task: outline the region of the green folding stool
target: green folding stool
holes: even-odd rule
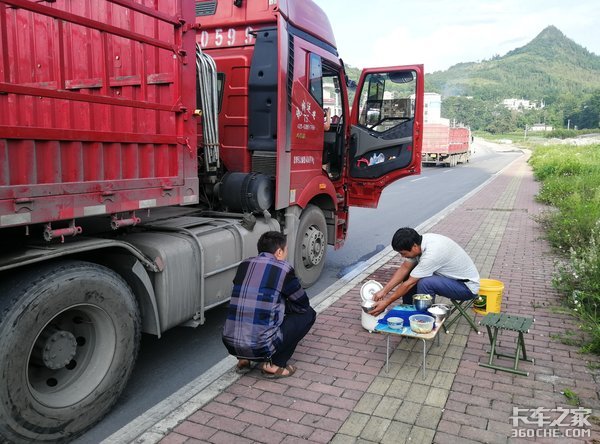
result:
[[[458,321],[462,316],[466,319],[474,331],[479,334],[479,331],[475,323],[473,318],[469,315],[467,311],[471,308],[475,299],[465,300],[459,300],[449,299],[453,305],[448,317],[447,321],[443,325],[445,333],[448,333],[450,327]]]
[[[479,363],[480,366],[524,376],[528,376],[529,372],[518,370],[518,365],[520,360],[534,363],[534,360],[527,358],[523,333],[528,332],[534,320],[532,318],[501,313],[489,313],[480,321],[480,325],[486,326],[488,332],[491,349],[488,363]],[[496,346],[499,330],[509,330],[518,332],[516,351],[514,355],[503,354],[496,351]],[[502,357],[514,359],[514,365],[512,368],[493,364],[494,357]]]

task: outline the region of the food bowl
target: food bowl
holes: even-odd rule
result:
[[[436,320],[432,317],[427,315],[416,314],[418,315],[413,315],[409,317],[410,326],[412,331],[418,334],[423,334],[431,332],[433,328],[434,320]]]
[[[400,317],[391,317],[387,319],[387,323],[390,328],[395,329],[402,329],[404,324],[404,319]]]
[[[361,304],[362,309],[365,313],[369,313],[373,308],[376,304],[376,302],[372,300],[364,300],[366,301],[362,301]]]
[[[413,296],[413,302],[415,306],[415,308],[419,311],[424,311],[428,309],[432,304],[433,303],[432,296],[428,294],[417,294]]]
[[[449,314],[450,309],[448,306],[441,304],[434,304],[427,310],[435,319],[437,323],[439,323],[443,321]]]

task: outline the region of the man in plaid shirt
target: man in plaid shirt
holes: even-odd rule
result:
[[[251,369],[251,362],[262,361],[261,370],[264,376],[270,378],[290,377],[297,369],[293,366],[287,364],[300,340],[308,333],[316,318],[316,313],[311,307],[306,293],[302,288],[292,266],[286,261],[287,255],[286,237],[275,230],[263,234],[258,241],[258,256],[243,261],[239,266],[233,282],[233,289],[222,338],[225,345],[231,355],[238,357],[237,372],[244,372]]]

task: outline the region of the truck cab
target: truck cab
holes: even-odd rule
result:
[[[311,0],[96,0],[93,8],[81,1],[0,0],[0,275],[0,442],[62,442],[76,437],[101,419],[116,401],[132,373],[142,333],[158,335],[180,324],[195,327],[205,324],[205,311],[229,301],[233,277],[240,262],[256,254],[260,234],[273,230],[286,232],[289,254],[302,285],[309,286],[320,277],[328,245],[339,249],[346,237],[350,206],[376,207],[383,188],[396,179],[420,172],[423,101],[423,67],[419,65],[364,70],[356,86],[347,77],[328,18]]]
[[[319,277],[324,261],[326,245],[341,248],[348,230],[348,206],[376,207],[383,188],[396,179],[421,172],[421,133],[423,109],[423,66],[419,65],[364,69],[357,85],[347,78],[330,23],[323,11],[313,1],[267,0],[256,2],[220,2],[203,0],[196,3],[197,41],[202,51],[216,62],[219,101],[218,128],[221,136],[219,153],[222,171],[264,175],[272,181],[273,203],[271,208],[279,217],[287,235],[291,258],[303,285],[309,286]],[[385,106],[391,97],[398,106]],[[354,93],[354,101],[350,104],[350,94]]]

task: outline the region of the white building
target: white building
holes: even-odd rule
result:
[[[338,85],[334,84],[334,82],[331,78],[325,77],[323,84],[323,104],[324,108],[329,108],[332,116],[342,116],[343,110],[340,89]]]
[[[427,91],[424,95],[424,114],[423,118],[425,123],[429,122],[430,123],[439,122],[441,119],[441,95],[437,93],[428,93]]]
[[[532,125],[529,129],[529,131],[533,131],[537,132],[544,131],[552,131],[553,129],[554,128],[550,125],[548,125],[541,123],[540,123]]]
[[[513,98],[509,99],[504,99],[501,104],[508,109],[514,111],[520,111],[534,109],[539,108],[536,102],[524,99],[518,99]],[[539,109],[544,107],[543,99],[540,104]]]

